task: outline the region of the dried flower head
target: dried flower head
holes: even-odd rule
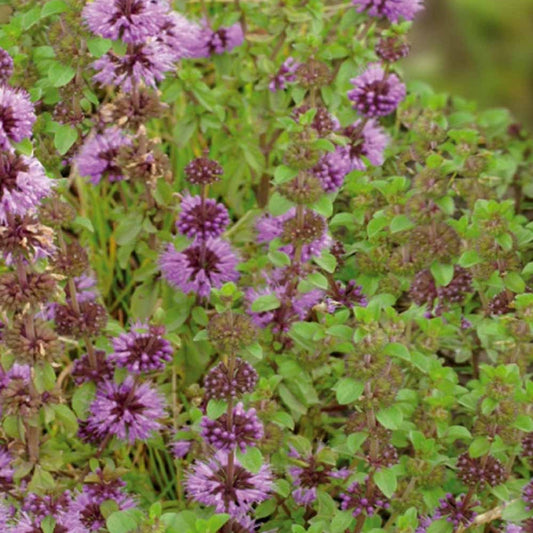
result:
[[[60,352],[61,346],[57,336],[53,329],[40,319],[34,319],[31,325],[22,317],[14,322],[10,328],[6,328],[4,335],[4,340],[6,345],[16,356],[18,360],[28,361],[32,363],[44,359],[52,360],[57,357]]]
[[[54,238],[54,233],[52,229],[40,223],[38,219],[33,216],[27,215],[22,217],[18,216],[10,217],[8,221],[5,225],[0,226],[0,249],[7,263],[11,263],[14,257],[23,257],[30,262],[49,256],[55,251]]]
[[[230,311],[216,314],[210,318],[207,328],[209,340],[217,350],[223,353],[233,353],[243,346],[251,344],[255,339],[257,332],[255,327],[248,316]]]
[[[402,38],[398,36],[391,36],[387,37],[382,37],[376,45],[375,50],[377,55],[384,61],[391,63],[393,63],[405,57],[409,54],[410,48],[409,44]]]
[[[310,89],[314,88],[318,89],[331,83],[332,79],[332,74],[327,64],[315,59],[309,59],[308,61],[299,64],[296,70],[296,77],[299,83],[303,88]]]
[[[55,306],[55,320],[57,331],[60,335],[66,335],[76,338],[80,338],[86,335],[91,336],[97,336],[105,326],[107,322],[107,311],[103,306],[93,301],[78,302],[78,310],[71,303],[64,304]]]
[[[73,240],[66,245],[66,251],[58,250],[51,259],[50,263],[53,269],[60,274],[70,277],[77,277],[82,275],[87,269],[89,265],[88,253],[77,240]]]
[[[113,378],[115,366],[108,358],[106,352],[102,350],[94,350],[94,358],[90,358],[88,354],[83,355],[74,361],[71,375],[77,385],[87,382],[92,382],[96,384],[102,381],[112,380]],[[90,362],[94,360],[94,365]]]
[[[52,299],[57,287],[56,278],[48,273],[37,273],[29,271],[25,273],[25,279],[22,284],[17,273],[11,272],[0,274],[0,308],[14,312],[23,310],[28,305],[33,306],[47,302]]]

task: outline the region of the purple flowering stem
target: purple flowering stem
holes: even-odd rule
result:
[[[82,337],[87,351],[90,368],[95,369],[97,368],[97,359],[95,351],[90,338],[88,335],[84,334]],[[67,282],[68,286],[70,299],[72,307],[76,314],[80,315],[80,309],[77,297],[75,282],[73,278],[69,277]],[[58,228],[58,242],[62,253],[66,255],[67,250],[62,229]]]

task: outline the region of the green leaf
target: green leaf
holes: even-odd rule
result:
[[[76,71],[71,67],[57,62],[53,62],[48,71],[48,77],[53,87],[61,87],[67,84],[75,77]]]
[[[482,456],[489,452],[490,448],[490,442],[488,438],[484,436],[476,437],[469,447],[469,455],[473,458],[477,458]]]
[[[116,511],[110,514],[106,521],[106,526],[110,533],[128,533],[136,530],[140,524],[142,519],[142,513],[137,509],[127,509],[129,510]]]
[[[367,233],[369,238],[371,239],[374,237],[382,230],[388,225],[388,221],[386,217],[381,216],[373,218],[368,224],[367,227]]]
[[[94,398],[96,387],[93,382],[86,382],[80,386],[76,387],[74,393],[72,397],[72,407],[74,411],[79,418],[83,420],[86,418],[88,410],[90,404]]]
[[[61,423],[65,430],[66,434],[71,436],[76,434],[78,430],[78,420],[76,416],[68,406],[63,404],[57,404],[52,406],[54,411],[55,411],[57,420]]]
[[[112,42],[111,40],[99,37],[95,37],[87,40],[87,45],[90,52],[93,57],[99,58],[109,51],[110,47],[111,49]]]
[[[44,5],[41,11],[41,18],[52,15],[61,13],[66,11],[68,7],[66,3],[62,0],[51,0]]]
[[[323,195],[317,201],[310,205],[311,210],[312,209],[324,217],[329,218],[333,213],[333,202],[331,198],[327,195]]]
[[[252,312],[260,313],[276,309],[280,307],[280,302],[276,295],[272,294],[266,294],[268,295],[263,295],[254,300],[251,307]]]
[[[115,231],[115,241],[121,246],[134,242],[141,231],[142,227],[143,215],[140,213],[131,213],[120,220],[120,221]]]
[[[223,414],[227,411],[227,403],[223,400],[210,399],[207,405],[206,412],[207,416],[212,420],[216,420]]]
[[[247,469],[253,473],[257,473],[260,469],[264,462],[263,457],[259,449],[255,447],[248,447],[245,453],[242,453],[238,448],[236,452],[236,456],[239,461],[243,467]]]
[[[508,272],[504,279],[505,287],[515,293],[522,293],[526,290],[526,285],[524,281],[520,275],[516,272]]]
[[[453,525],[444,518],[433,522],[431,524],[427,530],[427,533],[451,533],[453,530]]]
[[[374,473],[374,480],[376,484],[386,497],[390,499],[393,495],[396,490],[397,486],[397,479],[395,473],[391,469],[387,468],[383,468]]]
[[[533,513],[527,510],[525,502],[521,498],[514,501],[504,508],[502,514],[502,518],[507,521],[518,522],[530,517]]]
[[[54,141],[54,146],[58,151],[60,155],[65,155],[68,151],[76,141],[78,137],[78,131],[74,127],[67,125],[58,125],[55,132]]]
[[[278,411],[273,415],[271,420],[276,423],[284,427],[286,427],[290,429],[294,429],[294,421],[291,416],[287,413],[283,411]]]
[[[274,182],[279,185],[284,183],[290,181],[298,175],[298,170],[282,165],[276,168],[274,172]]]
[[[390,223],[390,229],[391,233],[395,233],[406,230],[411,228],[415,225],[407,216],[403,214],[399,214],[392,219]]]
[[[477,264],[482,261],[478,253],[474,250],[466,250],[461,256],[458,261],[458,265],[464,268],[468,268]]]
[[[343,378],[335,385],[334,389],[336,393],[336,399],[340,405],[345,405],[353,402],[357,400],[361,395],[364,389],[364,383],[355,380],[351,378]]]
[[[224,524],[226,524],[230,518],[230,514],[216,514],[209,519],[207,525],[209,533],[215,533],[219,532]]]
[[[319,265],[323,270],[329,273],[333,273],[335,270],[337,265],[337,261],[335,257],[327,251],[323,251],[321,256],[314,258],[315,263]]]
[[[446,286],[450,283],[453,278],[454,272],[454,265],[448,265],[436,262],[431,265],[430,270],[436,282],[437,286]]]
[[[377,420],[387,429],[395,430],[400,429],[403,421],[403,414],[398,406],[393,405],[393,406],[380,410],[376,415]]]
[[[334,516],[331,522],[331,533],[342,533],[351,527],[351,525],[354,519],[352,511],[348,510],[349,511],[337,511]]]

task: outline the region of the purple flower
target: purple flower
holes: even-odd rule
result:
[[[352,170],[352,165],[347,150],[343,147],[338,146],[334,152],[329,152],[322,156],[318,163],[313,167],[312,172],[320,181],[325,192],[332,192],[337,190],[342,184],[346,175]]]
[[[0,222],[5,223],[9,214],[23,216],[35,210],[40,204],[42,199],[50,195],[53,188],[54,182],[46,176],[44,168],[37,159],[9,152],[0,152]]]
[[[0,48],[0,83],[6,83],[11,76],[13,72],[13,60],[9,54],[4,49]]]
[[[77,385],[87,382],[92,382],[96,384],[102,381],[112,380],[113,378],[115,366],[107,356],[106,352],[102,350],[95,350],[94,356],[95,354],[96,366],[92,365],[90,360],[88,354],[84,354],[73,362],[73,367],[71,375]]]
[[[384,494],[375,485],[370,491],[368,483],[363,483],[353,482],[348,488],[347,493],[340,494],[341,502],[341,510],[353,509],[352,515],[355,517],[363,513],[370,516],[381,509],[386,509],[390,506]]]
[[[208,462],[196,461],[190,471],[186,481],[186,490],[190,498],[202,504],[215,507],[216,512],[222,513],[227,512],[233,517],[239,518],[247,513],[253,504],[262,502],[268,497],[272,486],[272,476],[268,465],[262,465],[259,471],[255,474],[247,470],[235,458],[232,479],[227,479],[227,467],[229,454],[219,450]]]
[[[202,40],[204,36],[203,28],[199,25],[190,21],[182,15],[172,11],[166,17],[161,32],[156,38],[168,47],[174,61],[177,61],[186,58],[194,57],[198,50],[202,45]]]
[[[226,412],[216,420],[212,420],[207,417],[203,417],[201,423],[202,430],[201,435],[207,442],[218,450],[233,450],[238,447],[243,453],[247,446],[255,446],[257,441],[263,437],[263,425],[257,417],[255,409],[244,410],[242,402],[239,402],[233,409],[231,423]]]
[[[274,331],[288,331],[292,322],[299,320],[304,320],[307,316],[311,308],[319,302],[323,296],[323,292],[318,289],[314,289],[306,293],[301,293],[297,291],[293,291],[289,294],[292,283],[290,279],[281,279],[275,273],[274,276],[266,277],[267,282],[267,286],[259,289],[253,288],[249,288],[246,292],[246,301],[248,305],[247,310],[254,323],[261,328],[265,328],[272,324]],[[280,306],[276,309],[269,311],[258,312],[252,311],[252,306],[255,300],[261,296],[267,295],[275,295],[280,302]]]
[[[244,41],[244,36],[241,24],[237,23],[229,27],[221,27],[216,31],[211,29],[205,22],[202,29],[203,33],[202,38],[198,45],[197,49],[193,51],[191,57],[199,58],[202,57],[208,57],[214,54],[220,54],[231,51],[234,48],[241,45]]]
[[[293,57],[288,57],[283,63],[274,77],[270,80],[269,87],[270,91],[275,92],[279,90],[284,90],[288,83],[296,81],[296,77],[295,73],[300,64],[300,63],[295,61]]]
[[[367,117],[374,117],[385,116],[395,111],[399,103],[405,98],[406,92],[405,86],[395,74],[387,74],[380,64],[375,63],[370,65],[361,75],[350,80],[354,87],[348,94],[348,98],[353,102],[353,107],[363,115]]]
[[[5,84],[0,86],[0,148],[7,150],[12,148],[10,146],[10,141],[18,142],[30,137],[32,133],[32,128],[36,118],[33,105],[30,100],[28,93],[21,89],[15,89]]]
[[[353,5],[357,7],[357,12],[367,11],[370,16],[382,18],[386,18],[395,23],[401,18],[409,21],[413,19],[417,12],[423,9],[423,0],[353,0]]]
[[[163,0],[95,0],[85,6],[82,13],[91,31],[97,35],[114,40],[121,40],[127,43],[142,43],[149,37],[156,35],[160,32],[166,20],[166,16],[169,10],[168,4]]]
[[[132,49],[122,56],[117,55],[111,51],[92,63],[92,67],[99,72],[92,78],[103,85],[113,85],[119,87],[126,92],[130,92],[132,88],[142,82],[148,86],[154,87],[165,78],[165,72],[175,70],[174,58],[168,46],[160,42],[153,40],[147,43],[134,45]]]
[[[115,435],[120,439],[133,444],[137,439],[142,440],[148,439],[153,431],[161,428],[161,424],[155,421],[164,416],[164,400],[156,390],[148,383],[136,384],[132,376],[128,376],[122,384],[118,385],[111,381],[101,383],[97,389],[96,396],[89,409],[90,413],[86,430],[102,440],[109,434]]]
[[[127,368],[131,373],[138,374],[142,372],[146,372],[163,369],[168,361],[172,360],[173,351],[172,347],[168,341],[162,337],[165,331],[164,327],[149,325],[138,322],[134,324],[129,333],[124,333],[112,340],[114,351],[109,355],[109,359],[117,364],[118,367]]]
[[[131,145],[131,139],[124,134],[118,127],[110,127],[101,134],[97,134],[85,140],[84,144],[76,158],[76,164],[80,175],[90,177],[92,184],[98,184],[103,177],[107,177],[111,181],[115,181],[123,179],[122,171],[115,161],[121,147]]]
[[[460,526],[467,527],[471,525],[477,513],[471,509],[479,503],[471,500],[465,502],[466,495],[462,494],[457,499],[449,492],[445,497],[439,500],[439,506],[434,515],[435,519],[445,518],[448,522],[452,523],[455,527]]]
[[[136,505],[134,500],[123,491],[124,483],[119,480],[112,480],[114,481],[86,484],[74,497],[70,506],[70,511],[77,514],[80,521],[87,531],[98,531],[106,526],[106,521],[101,512],[100,506],[104,501],[111,500],[117,504],[118,510],[124,510],[134,508]]]
[[[533,509],[533,481],[530,481],[523,489],[522,494],[522,498],[526,505],[526,508],[528,511]]]
[[[208,297],[212,287],[219,288],[226,282],[238,280],[239,275],[235,269],[238,263],[237,257],[227,242],[221,239],[210,238],[205,241],[196,241],[187,248],[181,252],[176,251],[173,245],[169,245],[160,258],[160,266],[164,277],[170,284],[186,293],[195,292],[201,297]]]
[[[174,457],[178,459],[184,458],[189,452],[191,448],[193,440],[178,440],[171,443],[171,449]]]
[[[278,216],[274,216],[266,214],[259,218],[256,224],[256,228],[258,235],[258,243],[268,243],[274,239],[280,237],[283,232],[284,223],[296,217],[296,208],[294,207],[283,214]],[[305,262],[314,256],[320,256],[324,248],[328,248],[332,243],[332,239],[327,233],[327,225],[323,217],[319,217],[323,220],[324,231],[321,237],[310,243],[302,245],[301,257],[301,261]],[[293,257],[294,251],[294,244],[287,244],[278,249]]]
[[[349,143],[346,147],[342,147],[346,150],[351,163],[350,170],[365,170],[367,167],[366,162],[361,158],[366,157],[370,163],[375,166],[381,166],[384,161],[384,151],[388,144],[389,138],[375,119],[369,119],[363,122],[359,120],[344,129],[342,133],[349,138]]]
[[[204,384],[207,398],[225,399],[234,398],[253,391],[258,381],[258,375],[255,369],[247,362],[237,357],[230,373],[230,370],[223,361],[219,363],[209,371],[204,379]]]
[[[12,465],[13,459],[11,455],[7,449],[0,447],[0,489],[4,492],[12,485],[13,479],[14,469]]]
[[[213,199],[207,198],[202,202],[201,196],[191,196],[188,194],[183,197],[181,204],[181,210],[176,225],[179,232],[191,238],[197,237],[201,239],[205,239],[209,237],[217,237],[221,235],[229,223],[230,219],[227,210],[223,204],[218,203]]]
[[[319,445],[315,454],[310,454],[307,456],[302,456],[292,447],[289,453],[290,457],[297,459],[299,466],[293,466],[289,467],[289,472],[293,480],[293,485],[296,489],[292,494],[294,499],[297,504],[306,506],[312,504],[316,499],[319,485],[329,484],[332,479],[344,479],[349,475],[349,471],[345,469],[337,470],[331,465],[323,462],[319,460],[318,454],[324,446]]]

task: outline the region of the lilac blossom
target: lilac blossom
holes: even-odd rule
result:
[[[370,16],[382,18],[386,18],[394,23],[398,22],[400,18],[410,21],[415,17],[416,13],[423,9],[423,0],[353,0],[353,5],[357,7],[358,12],[366,11]]]
[[[263,464],[257,473],[253,473],[247,470],[235,458],[232,479],[227,480],[227,467],[229,454],[223,451],[219,451],[208,461],[196,461],[189,472],[186,481],[186,488],[189,498],[208,506],[214,506],[217,513],[227,512],[233,517],[239,518],[245,515],[251,508],[253,504],[262,502],[267,498],[272,488],[272,477],[269,467]]]
[[[202,28],[202,37],[197,47],[193,52],[191,57],[199,58],[204,57],[209,57],[214,54],[220,54],[230,51],[244,42],[244,36],[241,24],[236,23],[228,27],[221,27],[216,30],[211,29],[205,22]]]
[[[6,83],[11,76],[13,72],[13,60],[6,50],[0,48],[0,83]]]
[[[257,238],[259,243],[268,243],[282,235],[284,223],[289,220],[294,219],[296,215],[296,208],[294,207],[283,214],[278,216],[274,216],[266,214],[259,218],[256,224],[256,229],[258,234]],[[324,218],[324,233],[317,239],[309,244],[302,245],[301,256],[300,258],[302,262],[308,261],[311,257],[320,256],[324,248],[329,248],[333,242],[327,231],[327,225]],[[294,244],[286,244],[279,248],[279,250],[286,253],[292,257],[294,254]]]
[[[128,376],[120,386],[112,381],[102,382],[98,387],[95,398],[89,409],[90,413],[87,426],[87,431],[102,439],[110,435],[114,435],[124,441],[128,441],[131,445],[137,440],[147,440],[153,431],[158,430],[163,426],[155,420],[164,417],[164,398],[147,382],[140,384],[136,384],[132,376]]]
[[[353,108],[366,117],[376,117],[385,116],[395,111],[400,102],[405,98],[406,92],[405,86],[400,80],[396,74],[386,73],[382,66],[378,62],[368,66],[368,68],[359,76],[350,80],[354,88],[348,92],[348,97],[353,103]]]
[[[150,325],[136,322],[128,333],[124,333],[112,339],[113,351],[109,356],[109,360],[115,363],[119,367],[127,368],[129,372],[136,374],[163,369],[168,361],[172,361],[173,350],[171,344],[161,336],[166,332],[164,327]]]
[[[121,147],[131,145],[131,139],[127,136],[117,127],[112,127],[107,129],[102,134],[97,134],[86,139],[80,151],[75,160],[80,175],[89,177],[93,184],[98,184],[103,177],[107,177],[111,181],[115,181],[123,179],[122,171],[115,161]]]
[[[191,245],[181,252],[176,251],[173,245],[169,245],[160,258],[160,266],[164,277],[170,284],[186,293],[195,292],[201,297],[208,297],[212,287],[220,288],[224,283],[237,280],[239,276],[235,269],[238,263],[238,259],[228,243],[221,239],[210,238],[205,241],[195,241]]]
[[[165,23],[169,7],[165,0],[95,0],[84,7],[82,14],[90,30],[96,35],[113,40],[121,40],[127,43],[142,43],[148,38],[158,34]]]
[[[28,93],[21,89],[16,89],[4,84],[0,86],[0,148],[6,150],[11,149],[10,141],[19,142],[31,136],[33,125],[36,119],[33,105],[30,100]]]
[[[367,165],[363,158],[366,158],[373,166],[381,166],[384,161],[384,151],[389,142],[389,138],[383,129],[375,119],[369,119],[365,121],[359,120],[347,127],[342,131],[343,135],[349,138],[348,146],[342,147],[346,151],[351,163],[350,171],[355,170],[365,170]]]
[[[257,441],[263,437],[263,425],[258,418],[255,409],[244,410],[242,402],[235,404],[230,423],[227,413],[225,413],[214,421],[207,417],[203,417],[201,423],[202,430],[201,434],[204,439],[218,450],[233,450],[238,447],[244,454],[247,446],[255,446]]]
[[[192,239],[196,237],[203,239],[210,237],[218,237],[223,233],[230,221],[228,212],[224,205],[210,198],[206,198],[202,201],[202,196],[192,196],[188,194],[183,197],[181,204],[181,211],[178,217],[176,224],[178,231]]]
[[[141,82],[150,87],[154,87],[165,78],[165,73],[175,69],[174,58],[168,47],[160,42],[153,40],[147,43],[134,45],[133,49],[121,57],[110,51],[91,64],[97,72],[93,77],[95,81],[104,85],[113,85],[119,87],[125,92],[129,92]]]
[[[7,151],[0,153],[0,222],[5,223],[10,215],[24,216],[33,212],[38,208],[43,198],[49,196],[53,190],[54,182],[46,176],[44,168],[37,159]]]
[[[293,57],[288,57],[282,64],[276,74],[272,78],[269,84],[270,91],[274,92],[286,89],[288,83],[296,81],[296,77],[295,73],[297,69],[300,65]]]
[[[160,33],[156,38],[167,47],[174,61],[177,61],[186,58],[194,57],[202,43],[205,32],[200,25],[190,21],[186,18],[176,12],[172,11],[166,17]]]

